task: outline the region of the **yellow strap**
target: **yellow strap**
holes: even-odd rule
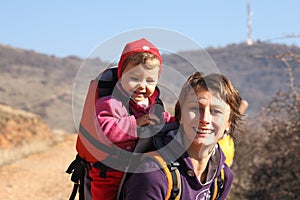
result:
[[[151,158],[154,158],[163,170],[165,175],[166,175],[167,180],[168,184],[168,190],[166,196],[166,200],[168,200],[170,198],[172,190],[173,185],[173,181],[172,176],[167,164],[160,154],[157,152],[150,152],[143,155],[147,156]],[[175,171],[177,178],[177,182],[178,184],[177,186],[180,190],[180,175],[178,169],[175,170]],[[179,192],[179,193],[175,199],[175,200],[179,200],[181,195],[180,196],[181,192]]]
[[[175,199],[176,200],[180,200],[181,194],[181,181],[180,174],[178,169],[175,170],[175,171],[177,179],[177,188],[179,188],[179,192]]]
[[[217,196],[219,190],[217,182],[218,182],[218,177],[217,177],[214,182],[214,190],[212,198],[212,200],[215,200]],[[221,179],[224,180],[225,180],[225,175],[223,167],[220,172]]]
[[[225,174],[224,169],[221,169],[221,173],[220,171],[221,175],[222,180],[225,180]]]
[[[212,198],[212,200],[215,200],[218,192],[217,177],[214,182],[214,190]]]

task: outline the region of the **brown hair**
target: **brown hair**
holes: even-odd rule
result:
[[[126,59],[122,67],[121,74],[124,71],[128,63],[131,63],[135,65],[144,64],[148,63],[146,62],[149,61],[151,62],[147,65],[145,65],[148,69],[152,69],[156,67],[156,66],[160,66],[160,60],[155,55],[148,52],[138,52],[133,54]]]
[[[224,101],[230,106],[230,112],[229,121],[231,122],[230,129],[230,136],[237,127],[239,122],[241,121],[242,114],[239,111],[239,107],[242,99],[241,98],[238,91],[234,87],[228,78],[221,74],[214,73],[207,75],[205,75],[199,72],[194,72],[188,79],[184,85],[180,93],[179,98],[176,104],[175,109],[175,120],[179,123],[181,116],[181,106],[184,102],[188,94],[192,88],[196,93],[199,89],[203,88],[208,90],[218,95]]]

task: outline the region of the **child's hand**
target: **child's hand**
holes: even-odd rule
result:
[[[153,125],[160,123],[160,120],[156,115],[152,114],[146,114],[136,119],[137,126],[140,126]]]

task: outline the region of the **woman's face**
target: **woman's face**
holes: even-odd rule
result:
[[[202,146],[203,145],[207,146],[214,145],[223,137],[224,131],[229,129],[230,125],[229,119],[230,113],[230,106],[219,97],[215,95],[206,89],[198,89],[196,95],[193,89],[191,89],[186,98],[182,106],[181,115],[181,119],[180,121],[183,127],[186,136],[189,141],[192,145]]]

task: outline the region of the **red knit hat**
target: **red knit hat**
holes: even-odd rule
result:
[[[127,43],[123,50],[120,60],[118,64],[118,78],[120,78],[123,65],[126,59],[130,56],[135,53],[142,52],[148,52],[154,55],[159,59],[160,63],[160,69],[162,66],[162,58],[159,52],[159,51],[154,45],[144,38],[131,42]],[[161,70],[160,71],[161,73]]]

